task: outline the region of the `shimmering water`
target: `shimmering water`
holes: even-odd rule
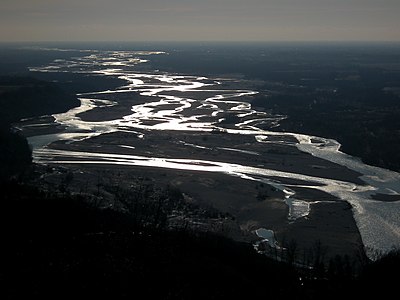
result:
[[[150,167],[217,172],[269,184],[284,192],[289,209],[288,218],[293,221],[309,214],[312,203],[297,199],[293,187],[298,185],[290,185],[277,181],[276,178],[288,178],[308,182],[307,187],[325,192],[350,203],[365,246],[374,249],[385,251],[390,250],[392,246],[400,247],[400,202],[384,202],[372,200],[371,196],[376,193],[392,195],[400,195],[400,177],[398,173],[366,165],[354,158],[339,151],[341,145],[336,141],[329,139],[300,134],[276,132],[272,131],[284,117],[255,110],[247,98],[258,93],[249,82],[247,90],[245,81],[227,77],[215,79],[199,76],[166,73],[158,71],[137,72],[136,66],[147,62],[154,55],[165,55],[165,52],[125,51],[100,51],[92,50],[82,57],[56,60],[49,65],[31,69],[36,72],[65,72],[95,74],[120,78],[126,80],[126,85],[113,90],[78,95],[81,101],[81,106],[62,114],[54,115],[55,121],[66,128],[63,133],[40,136],[33,136],[29,140],[34,147],[34,158],[36,162],[68,164],[107,164]],[[64,140],[70,143],[113,132],[124,131],[133,132],[138,129],[155,131],[164,130],[199,132],[218,132],[222,134],[234,134],[254,137],[254,143],[271,143],[298,147],[298,151],[309,153],[316,157],[332,162],[360,173],[366,185],[359,185],[341,180],[322,178],[303,174],[300,167],[297,173],[280,171],[269,168],[207,160],[137,156],[111,153],[99,153],[59,150],[52,149],[46,146],[55,141]],[[85,121],[79,114],[101,107],[110,108],[118,104],[118,96],[134,94],[150,97],[151,101],[139,104],[132,104],[123,116],[111,120]],[[220,147],[223,151],[239,152],[258,157],[257,152],[225,147]],[[186,147],[203,147],[199,145],[182,142]],[[266,123],[271,130],[264,130]]]

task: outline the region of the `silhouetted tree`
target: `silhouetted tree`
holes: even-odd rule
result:
[[[296,261],[297,256],[298,252],[298,245],[296,240],[295,239],[291,239],[289,243],[286,246],[286,252],[287,260],[288,264],[293,265]]]

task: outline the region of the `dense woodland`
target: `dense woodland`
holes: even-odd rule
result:
[[[5,178],[10,177],[22,172],[31,162],[31,151],[25,138],[21,136],[13,129],[11,124],[18,121],[23,118],[38,116],[65,111],[80,104],[78,99],[65,91],[55,84],[29,77],[9,76],[0,76],[0,161],[1,165],[0,174],[0,178]]]
[[[80,105],[79,101],[76,97],[60,88],[58,85],[30,77],[16,77],[4,76],[0,78],[0,118],[4,124],[5,123],[18,122],[20,119],[66,111],[71,108]]]
[[[358,83],[352,85],[334,89],[319,90],[315,87],[311,88],[287,88],[267,94],[257,96],[253,101],[253,105],[262,107],[275,113],[283,114],[288,117],[280,123],[279,130],[309,134],[336,139],[342,144],[341,150],[354,156],[360,157],[365,163],[398,171],[400,170],[400,96],[393,91],[386,91],[383,86],[378,87],[358,85]]]

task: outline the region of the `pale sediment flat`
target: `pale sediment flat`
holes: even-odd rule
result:
[[[362,250],[363,244],[352,214],[351,206],[347,203],[342,201],[324,202],[331,197],[321,193],[317,196],[323,201],[313,205],[309,216],[292,221],[288,221],[288,207],[285,203],[283,193],[274,189],[270,186],[220,173],[216,173],[155,168],[92,164],[88,165],[64,164],[74,173],[76,190],[82,189],[83,185],[95,186],[99,179],[106,184],[116,180],[121,187],[129,187],[134,178],[142,178],[147,182],[153,182],[161,186],[169,184],[180,189],[185,196],[185,202],[198,207],[211,216],[196,217],[197,221],[204,225],[198,225],[199,229],[219,233],[238,241],[253,243],[260,239],[255,234],[255,230],[262,228],[271,228],[275,233],[276,240],[279,244],[293,240],[297,242],[300,256],[303,251],[310,251],[318,240],[326,250],[326,259],[335,254],[353,256]],[[306,188],[302,193],[302,198],[315,199],[315,192]],[[261,193],[269,195],[262,199],[257,196]],[[58,181],[52,181],[50,174],[48,179],[54,184]]]
[[[111,170],[108,175],[119,172],[130,172],[140,176],[148,177],[157,182],[176,186],[196,203],[211,207],[222,213],[233,217],[234,221],[226,222],[224,234],[240,241],[255,242],[258,238],[252,233],[259,228],[269,228],[275,232],[278,243],[285,239],[296,240],[300,249],[309,249],[318,240],[330,248],[328,254],[352,255],[362,248],[362,241],[353,217],[350,205],[329,194],[306,186],[314,187],[315,183],[286,178],[276,178],[282,184],[287,184],[296,192],[296,199],[312,202],[309,216],[293,221],[288,220],[289,207],[285,204],[284,194],[270,186],[220,173],[140,167],[130,168],[110,164],[106,166],[93,164],[89,166],[84,165],[80,166],[73,165],[69,167],[83,170],[96,168]],[[297,152],[291,147],[280,146],[280,152],[269,154],[268,162],[260,161],[257,155],[220,150],[216,146],[230,146],[238,148],[237,142],[247,144],[255,139],[249,136],[243,137],[236,135],[230,137],[220,134],[204,133],[200,135],[195,133],[148,132],[139,130],[136,134],[125,132],[110,133],[70,144],[58,142],[52,144],[51,148],[63,150],[99,153],[114,153],[124,155],[144,155],[152,157],[202,159],[224,162],[244,163],[250,165],[268,167],[287,172],[306,173],[308,167],[313,175],[329,178],[337,176],[343,180],[358,182],[358,174],[323,160]],[[181,141],[195,143],[205,148],[186,146]],[[310,159],[313,164],[325,166],[324,168],[310,168]],[[264,145],[265,152],[275,145]],[[265,194],[265,199],[258,199],[259,194]],[[336,175],[331,169],[338,168]],[[281,164],[284,156],[287,163]],[[62,156],[56,160],[63,160]],[[229,140],[230,145],[226,145]]]
[[[254,137],[235,134],[227,134],[199,133],[175,131],[153,131],[139,130],[135,132],[115,132],[101,135],[76,143],[66,145],[62,142],[53,143],[52,148],[67,150],[72,150],[100,152],[133,155],[142,155],[158,157],[173,158],[208,160],[230,163],[242,164],[250,166],[266,168],[291,173],[300,174],[349,182],[360,185],[366,184],[358,177],[362,175],[344,167],[299,151],[295,147],[276,144],[260,144],[255,141]],[[251,151],[260,155],[250,154],[246,152],[230,151],[225,148],[240,149],[247,151]],[[127,148],[122,146],[129,146],[134,148]],[[288,181],[293,180],[288,177]]]

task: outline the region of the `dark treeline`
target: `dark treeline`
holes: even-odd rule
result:
[[[55,84],[29,77],[2,76],[0,79],[0,117],[3,123],[17,122],[22,118],[44,115],[66,111],[71,108],[80,105],[79,100],[72,94],[66,92],[57,85]]]
[[[31,150],[25,138],[20,135],[12,131],[7,125],[0,126],[0,181],[9,179],[14,176],[17,176],[25,171],[30,165],[32,161]]]
[[[31,150],[26,140],[12,128],[12,123],[18,121],[23,118],[38,116],[65,111],[80,104],[79,100],[74,96],[66,92],[55,84],[36,79],[30,77],[8,76],[0,76],[0,162],[1,166],[0,173],[0,180],[20,173],[31,163]]]
[[[336,139],[342,144],[341,150],[355,156],[359,157],[366,163],[398,171],[400,170],[400,98],[396,95],[375,89],[366,89],[354,87],[353,89],[342,89],[334,93],[329,91],[311,92],[306,90],[291,92],[287,90],[263,96],[259,96],[254,99],[253,105],[263,107],[276,113],[287,115],[288,118],[280,122],[280,130],[303,133]]]

